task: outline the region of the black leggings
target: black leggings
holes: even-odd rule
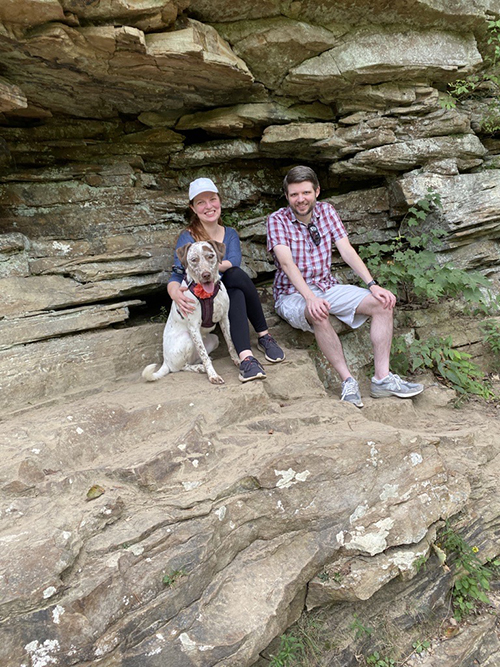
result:
[[[227,290],[230,299],[229,318],[232,339],[238,355],[242,350],[251,349],[248,319],[257,333],[267,330],[267,325],[257,291],[255,286],[247,274],[239,267],[231,267],[222,274],[222,280]]]

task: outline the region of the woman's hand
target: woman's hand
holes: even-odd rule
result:
[[[171,282],[169,285],[168,291],[173,301],[176,305],[181,314],[185,317],[188,317],[190,313],[194,312],[196,301],[191,297],[187,286]]]

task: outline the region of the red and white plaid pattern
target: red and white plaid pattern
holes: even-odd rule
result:
[[[346,237],[347,233],[337,212],[333,206],[326,202],[317,202],[312,213],[311,222],[315,224],[321,237],[321,241],[319,247],[314,244],[306,225],[297,221],[295,215],[289,206],[278,210],[269,216],[267,222],[267,248],[271,253],[276,245],[284,245],[289,247],[294,261],[306,282],[315,285],[320,289],[324,291],[339,283],[331,274],[332,243]],[[293,293],[297,291],[282,269],[273,252],[274,262],[277,268],[274,281],[273,294],[275,302],[280,295]]]

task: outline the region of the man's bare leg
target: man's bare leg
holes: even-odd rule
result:
[[[328,317],[319,321],[313,321],[306,308],[306,317],[313,328],[318,345],[321,351],[339,375],[342,381],[352,376],[347,366],[340,340],[337,334],[331,324]]]
[[[362,314],[369,315],[371,318],[370,336],[373,348],[374,356],[374,377],[379,380],[385,377],[389,374],[389,369],[390,353],[393,335],[393,309],[389,308],[385,309],[380,302],[370,295],[366,297],[359,305],[356,312]]]

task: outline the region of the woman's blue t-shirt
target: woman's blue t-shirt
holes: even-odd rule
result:
[[[242,258],[240,242],[238,234],[234,228],[225,227],[224,242],[226,247],[225,254],[223,259],[231,262],[232,266],[240,266]],[[183,279],[184,269],[176,253],[174,253],[174,261],[173,270],[169,282],[174,281],[181,283]],[[177,241],[175,250],[188,243],[193,243],[196,241],[188,230],[184,230],[180,235]]]

